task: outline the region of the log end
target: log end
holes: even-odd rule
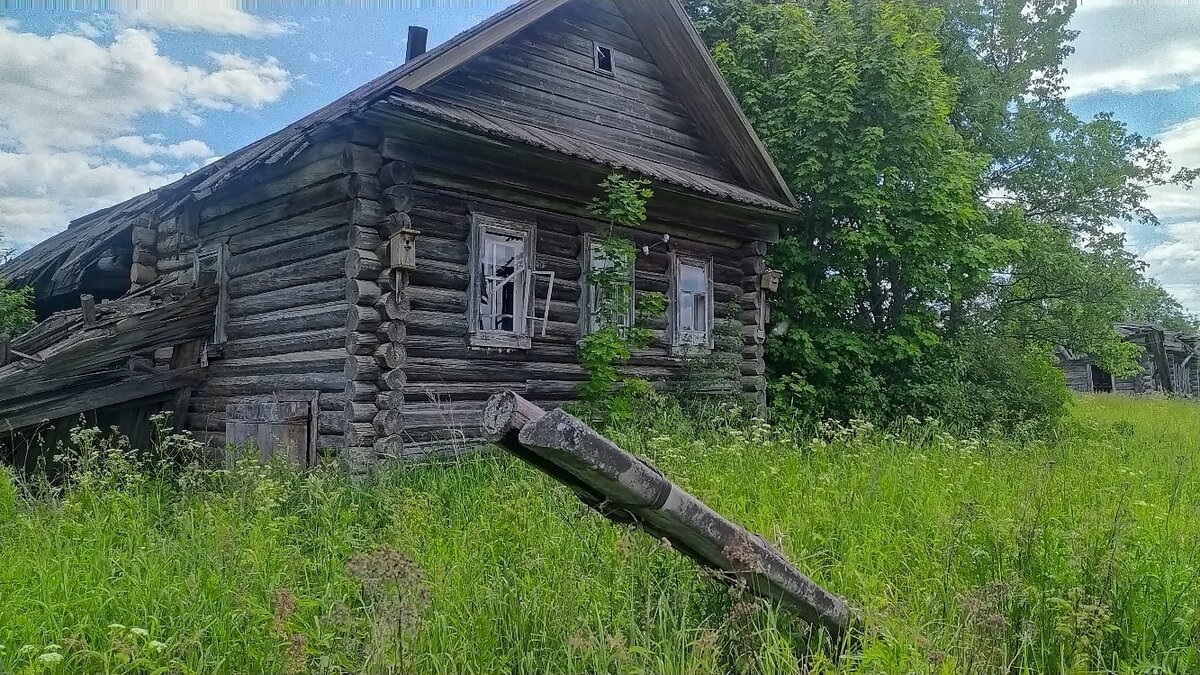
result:
[[[545,415],[545,411],[512,391],[505,391],[489,398],[483,410],[481,428],[485,438],[493,442],[497,442],[508,436],[510,432],[518,432],[529,422]]]

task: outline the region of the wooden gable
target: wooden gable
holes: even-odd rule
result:
[[[724,181],[734,180],[731,174],[698,129],[687,108],[619,8],[610,0],[579,0],[563,6],[422,89],[422,94],[514,122],[534,125],[653,162]],[[597,69],[595,51],[598,46],[611,50],[613,68],[611,73]]]

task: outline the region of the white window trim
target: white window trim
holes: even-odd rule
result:
[[[584,234],[583,258],[584,282],[585,291],[581,296],[584,304],[582,309],[583,319],[583,334],[590,334],[596,332],[600,327],[597,306],[597,287],[588,280],[588,276],[591,272],[596,250],[601,246],[599,241],[593,234]],[[629,279],[629,304],[627,312],[627,327],[632,328],[635,322],[636,312],[636,270],[631,268]]]
[[[529,349],[532,343],[528,311],[533,283],[530,272],[536,268],[534,260],[536,229],[533,223],[512,220],[479,213],[473,213],[470,246],[470,281],[467,318],[469,346],[506,349]],[[514,308],[514,331],[481,330],[479,326],[480,303],[479,298],[482,283],[481,268],[483,249],[484,232],[523,238],[526,273],[516,281]]]
[[[695,349],[712,349],[714,345],[713,340],[713,332],[715,320],[715,304],[713,296],[713,263],[712,258],[693,257],[672,252],[671,259],[669,294],[670,304],[670,330],[672,347],[677,351],[685,351]],[[680,328],[680,314],[681,270],[684,265],[705,269],[707,286],[706,293],[706,335],[704,340],[686,339]]]

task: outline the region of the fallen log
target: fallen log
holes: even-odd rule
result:
[[[482,429],[487,438],[574,491],[584,503],[612,521],[625,524],[632,523],[706,567],[720,571],[727,582],[743,581],[752,593],[787,607],[807,622],[824,628],[836,645],[848,632],[852,614],[844,601],[822,588],[789,563],[783,554],[763,539],[724,517],[676,485],[653,465],[621,448],[563,410],[545,411],[511,391],[490,397],[483,412]]]

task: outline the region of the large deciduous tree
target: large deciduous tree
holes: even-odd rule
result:
[[[784,273],[784,285],[774,305],[777,322],[769,343],[771,369],[784,394],[815,411],[843,415],[878,407],[892,378],[938,340],[947,310],[965,297],[974,297],[1003,259],[1007,244],[992,233],[978,198],[988,157],[972,150],[949,122],[955,103],[955,84],[942,70],[936,35],[940,15],[914,4],[873,0],[765,3],[754,0],[719,0],[692,3],[694,19],[763,139],[801,200],[800,213],[774,249],[773,261]]]
[[[1082,121],[1064,103],[1063,60],[1070,54],[1072,2],[1052,0],[691,0],[688,9],[755,126],[803,203],[798,216],[773,253],[786,278],[773,306],[775,322],[767,351],[777,393],[811,411],[843,416],[863,411],[964,413],[983,423],[989,414],[1017,422],[1029,417],[1050,419],[1063,407],[1065,389],[1049,358],[1054,345],[1095,354],[1115,372],[1129,368],[1134,356],[1111,327],[1129,316],[1137,298],[1146,296],[1140,262],[1126,251],[1112,221],[1157,222],[1146,204],[1150,187],[1194,179],[1194,171],[1174,171],[1157,142],[1133,133],[1109,114]],[[966,400],[988,400],[995,405],[963,405]]]

